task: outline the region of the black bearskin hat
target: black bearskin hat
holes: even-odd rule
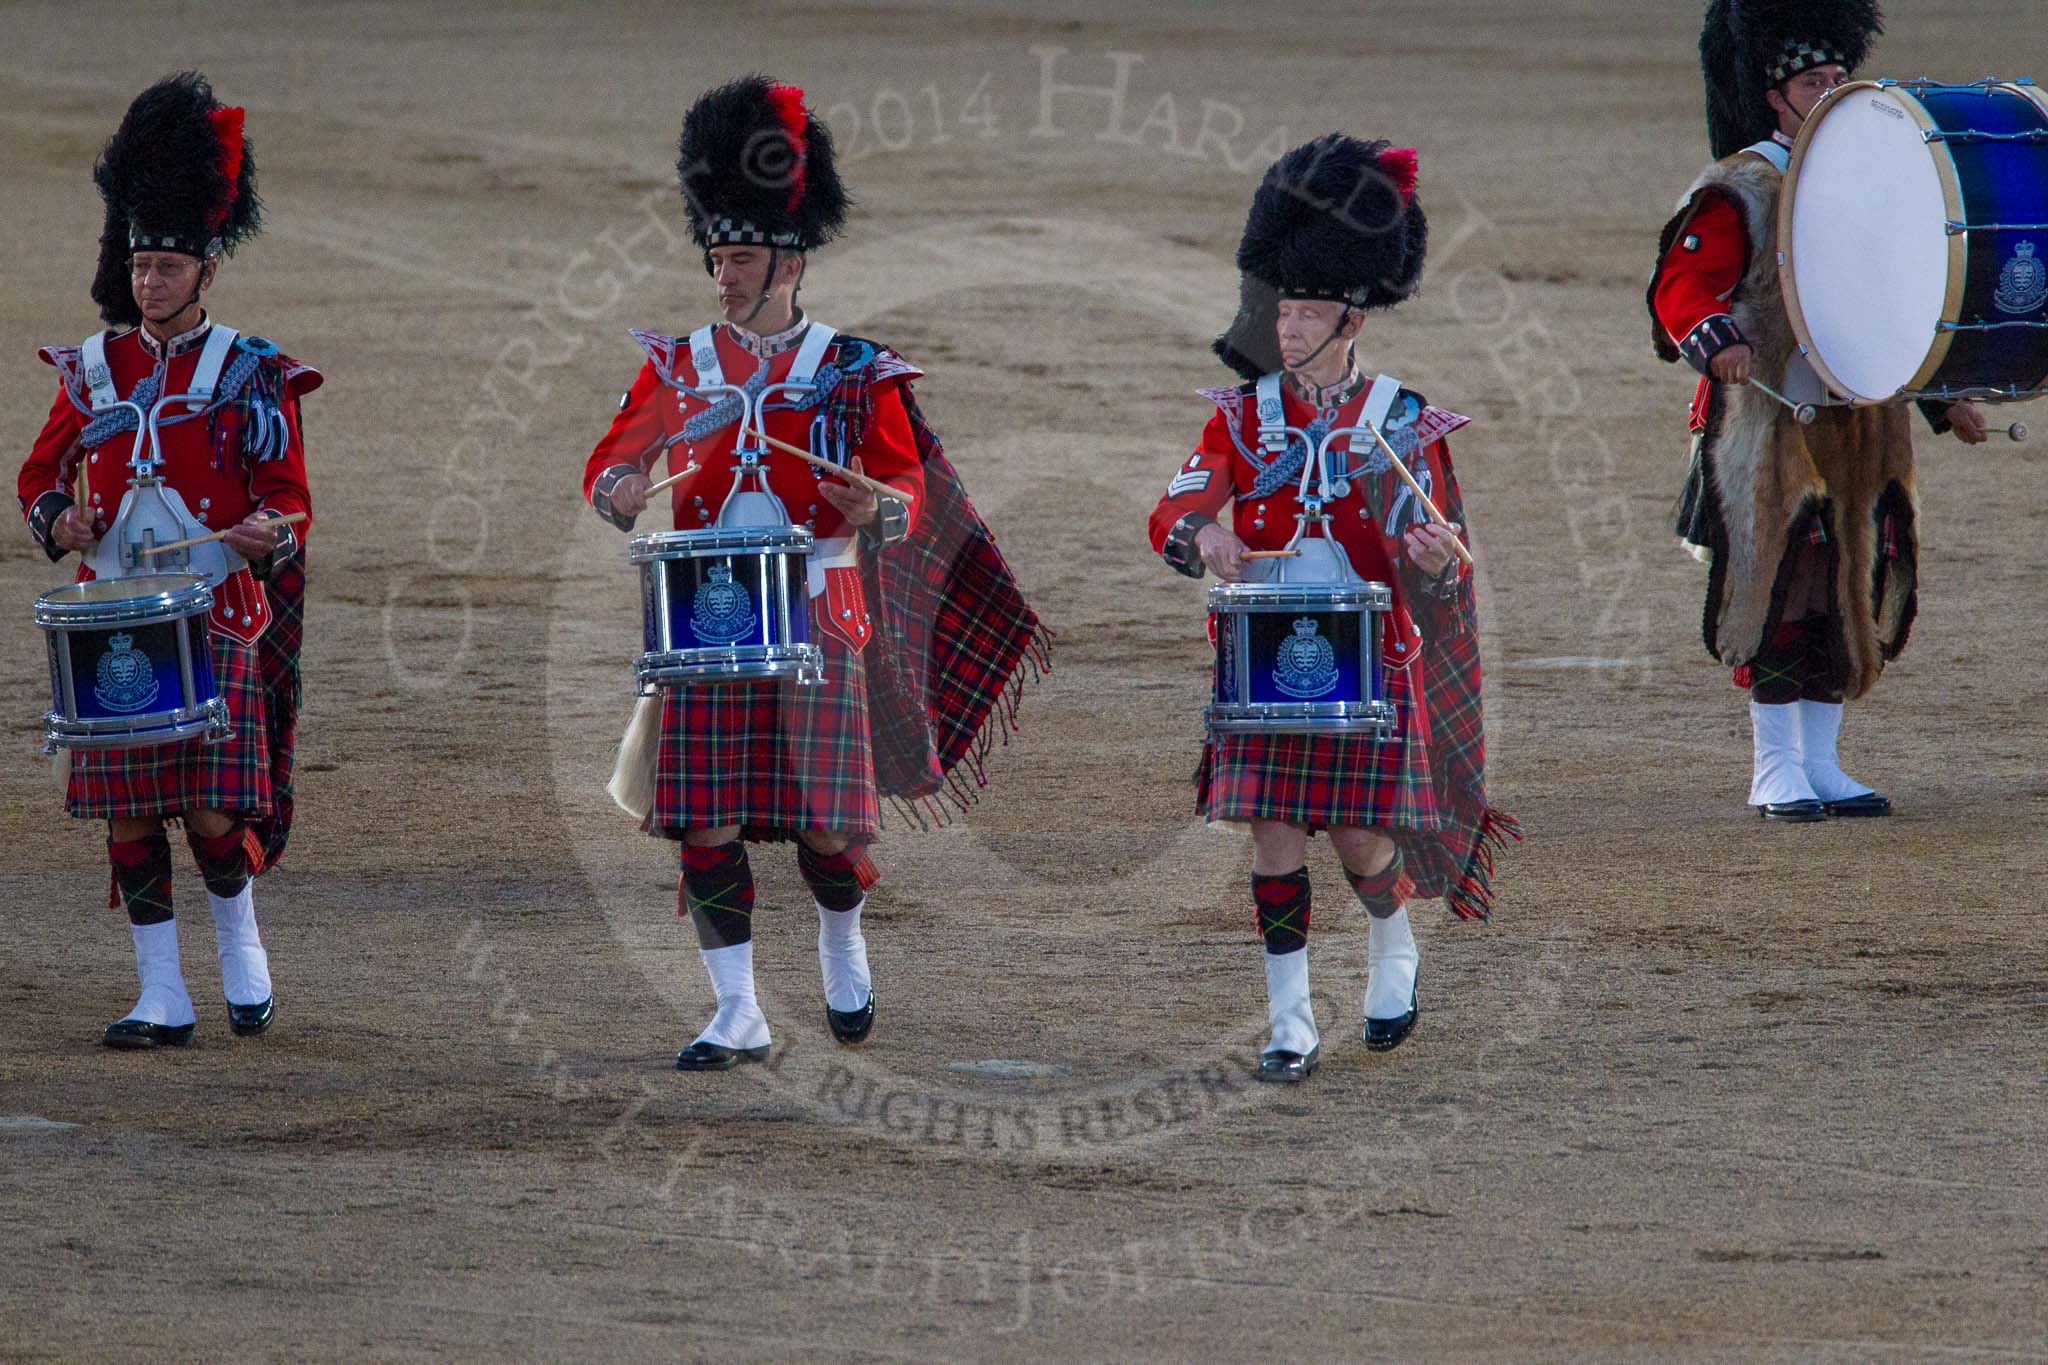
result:
[[[128,263],[133,250],[171,250],[209,260],[256,235],[262,225],[253,154],[243,133],[244,109],[220,105],[202,74],[182,71],[157,82],[135,99],[95,164],[93,177],[105,204],[105,218],[92,297],[109,325],[133,326],[142,320],[131,293]]]
[[[804,252],[838,236],[850,203],[838,175],[830,128],[806,109],[803,91],[753,74],[707,92],[690,108],[683,121],[677,167],[693,238],[701,248],[738,243],[760,243]]]
[[[1284,298],[1334,300],[1356,309],[1388,308],[1413,294],[1420,281],[1427,244],[1427,219],[1414,194],[1418,167],[1416,151],[1332,133],[1293,149],[1269,167],[1255,195],[1236,257],[1241,276],[1239,310],[1230,328],[1211,347],[1220,359],[1245,378],[1254,379],[1281,368],[1275,330],[1278,302]]]
[[[1838,64],[1853,72],[1866,59],[1872,40],[1882,32],[1882,16],[1876,0],[1710,0],[1699,45],[1706,90],[1706,111],[1712,156],[1720,159],[1773,136],[1779,120],[1764,99],[1768,91],[1815,65]]]

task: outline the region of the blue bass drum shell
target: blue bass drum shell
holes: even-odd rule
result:
[[[2038,135],[2043,140],[1952,140],[1943,142],[1953,167],[1969,232],[1960,316],[1950,320],[1964,325],[2048,322],[2048,288],[2038,286],[2048,275],[2048,183],[2048,101],[2035,86],[1926,86],[1911,90],[1940,130],[1951,134]],[[1913,389],[2039,388],[2048,377],[2048,327],[2002,327],[1992,330],[1953,332],[1940,364],[1913,384]],[[2014,225],[2024,230],[1983,230],[1997,225]]]

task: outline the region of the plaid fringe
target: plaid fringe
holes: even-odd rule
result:
[[[1492,886],[1496,854],[1505,851],[1509,840],[1519,843],[1524,837],[1520,823],[1512,816],[1496,808],[1488,807],[1481,818],[1479,838],[1467,860],[1461,877],[1445,891],[1446,904],[1459,919],[1485,921],[1490,920],[1494,893]]]
[[[870,602],[879,604],[880,628],[865,658],[876,786],[919,829],[947,823],[946,804],[964,814],[987,785],[986,758],[1015,731],[1024,688],[1051,670],[1051,633],[1025,601],[1005,560],[905,381],[900,391],[924,468],[925,496],[912,537],[865,560]],[[833,396],[833,421],[872,414],[872,395],[859,373],[844,377]]]
[[[306,576],[303,545],[289,558],[278,565],[264,586],[272,609],[272,623],[257,643],[266,703],[266,721],[272,792],[272,812],[252,819],[245,830],[252,873],[259,874],[280,861],[296,814],[294,785],[296,725],[304,693],[300,660],[303,639]]]
[[[968,814],[981,800],[980,793],[988,788],[987,759],[998,745],[1007,749],[1011,734],[1021,732],[1019,714],[1027,685],[1037,683],[1052,670],[1050,651],[1055,632],[1041,623],[1034,630],[1026,652],[1003,686],[1000,712],[993,706],[958,763],[946,770],[939,790],[919,797],[887,792],[889,808],[920,832],[949,827],[955,817]]]

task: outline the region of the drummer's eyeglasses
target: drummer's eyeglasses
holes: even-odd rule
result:
[[[167,281],[176,281],[199,269],[199,263],[189,258],[175,257],[169,261],[155,259],[145,260],[137,258],[131,260],[131,275],[137,281],[145,279],[153,272],[159,277]]]

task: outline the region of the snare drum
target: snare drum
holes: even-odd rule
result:
[[[1394,706],[1384,699],[1381,672],[1381,617],[1392,608],[1391,590],[1382,583],[1356,581],[1330,584],[1244,583],[1214,585],[1208,593],[1216,656],[1213,702],[1204,713],[1211,733],[1362,734],[1379,739],[1393,736],[1396,720]]]
[[[823,683],[823,650],[810,641],[810,604],[805,570],[815,542],[808,528],[789,526],[719,528],[644,534],[630,540],[629,558],[641,571],[644,652],[636,659],[635,672],[644,693],[658,686],[681,686],[791,678],[803,686]]]
[[[45,748],[104,749],[160,745],[203,735],[218,741],[230,733],[227,706],[217,694],[206,622],[214,592],[199,574],[170,573],[88,580],[42,593],[35,602],[35,624],[46,633],[53,705],[45,717]]]
[[[1790,322],[1801,350],[1827,388],[1856,406],[1906,398],[2017,400],[2038,395],[2048,379],[2048,98],[2030,82],[1984,81],[1962,86],[1890,81],[1850,82],[1830,94],[1807,120],[1793,149],[1778,212],[1779,271]]]

